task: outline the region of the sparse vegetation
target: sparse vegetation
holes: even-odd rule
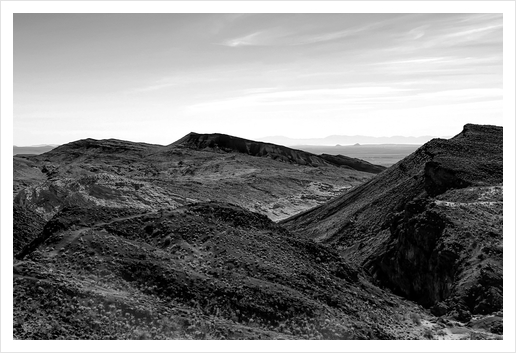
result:
[[[430,340],[434,339],[434,335],[432,329],[428,328],[425,328],[423,332],[423,337],[426,339]]]
[[[360,187],[348,188],[370,179],[370,174],[308,162],[302,165],[260,157],[260,150],[249,154],[213,147],[168,146],[163,148],[114,140],[82,140],[59,148],[46,155],[31,158],[31,168],[45,166],[44,183],[39,175],[15,181],[22,192],[16,197],[14,284],[14,338],[21,339],[437,339],[464,336],[468,339],[498,339],[503,332],[502,306],[503,280],[502,262],[503,188],[499,183],[499,140],[490,137],[478,145],[467,138],[478,133],[474,127],[450,142],[434,141],[376,179]],[[341,193],[345,193],[325,205],[277,224],[267,216],[282,217],[321,204]],[[468,166],[462,156],[465,147],[485,153]]]
[[[419,314],[415,313],[410,313],[409,316],[413,323],[419,326],[421,325],[421,316]]]

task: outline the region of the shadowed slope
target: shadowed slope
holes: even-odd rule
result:
[[[501,127],[491,126],[482,126],[467,124],[461,133],[449,140],[435,139],[422,146],[415,152],[371,180],[326,204],[292,217],[282,222],[292,229],[295,229],[308,236],[323,240],[329,240],[336,237],[346,243],[357,237],[367,236],[379,230],[391,213],[402,210],[406,203],[418,196],[435,196],[449,189],[474,185],[479,186],[503,183],[503,131]]]
[[[466,322],[470,313],[487,313],[501,309],[502,281],[502,260],[501,253],[503,197],[501,191],[503,179],[503,131],[501,127],[467,124],[461,133],[449,140],[434,139],[375,178],[328,203],[285,220],[281,223],[297,233],[333,245],[348,257],[362,264],[379,282],[405,296],[427,306],[433,306],[437,314],[449,313]]]

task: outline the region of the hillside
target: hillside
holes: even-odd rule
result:
[[[247,152],[244,147],[223,151],[218,148],[207,147],[197,140],[192,141],[188,136],[168,146],[155,145],[110,139],[106,140],[85,139],[62,145],[49,152],[37,156],[15,157],[14,182],[14,203],[32,210],[48,220],[66,205],[135,208],[144,211],[156,210],[160,208],[174,208],[194,202],[216,200],[229,202],[266,215],[275,220],[282,219],[325,202],[370,178],[373,174],[349,168],[342,168],[313,155],[278,146],[273,149],[284,153],[282,158],[271,159],[266,147],[258,143]],[[225,135],[229,140],[242,141],[238,138]],[[369,171],[375,167],[364,162]]]
[[[321,166],[333,165],[346,168],[373,173],[378,173],[386,169],[385,167],[374,165],[358,159],[341,156],[333,156],[324,154],[318,156],[311,153],[265,142],[259,142],[222,134],[204,134],[190,133],[174,143],[170,146],[179,146],[197,149],[215,149],[227,152],[237,152],[247,154],[253,156],[266,157],[280,161],[316,167]]]
[[[190,205],[165,212],[138,213],[133,209],[67,207],[54,216],[37,238],[24,248],[14,265],[14,337],[18,339],[410,339],[440,337],[498,337],[484,331],[465,327],[453,331],[457,323],[447,320],[438,321],[412,303],[372,285],[363,272],[333,250],[309,240],[299,239],[264,216],[247,211],[234,205],[211,202]]]
[[[24,247],[35,239],[43,229],[46,223],[44,219],[38,214],[24,207],[14,204],[13,207],[13,253],[16,254],[20,252]]]
[[[379,283],[434,310],[438,315],[449,314],[466,321],[472,313],[492,313],[501,309],[502,286],[502,266],[503,152],[503,131],[501,127],[472,125],[467,124],[461,133],[449,140],[435,139],[422,146],[412,154],[369,181],[328,203],[285,220],[281,223],[296,234],[322,242],[338,249],[340,253],[364,266]]]
[[[503,332],[501,300],[501,225],[502,185],[492,185],[498,181],[496,154],[492,154],[499,131],[493,127],[491,143],[483,128],[470,126],[453,141],[438,141],[395,166],[376,175],[344,167],[314,157],[260,145],[258,151],[246,144],[226,146],[183,139],[167,147],[116,140],[79,140],[38,156],[15,157],[14,189],[15,237],[14,284],[14,338],[19,339],[468,339],[500,339]],[[463,148],[470,153],[481,151],[493,172],[482,172],[482,158],[461,167]],[[272,222],[323,204],[281,223]],[[331,156],[347,163],[363,163],[343,156]],[[470,142],[484,139],[483,149]],[[341,227],[332,234],[332,225]],[[355,216],[346,220],[346,212]]]

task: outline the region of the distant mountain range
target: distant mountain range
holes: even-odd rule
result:
[[[287,146],[312,145],[330,146],[341,145],[368,144],[416,144],[421,145],[436,137],[434,136],[420,136],[416,137],[412,136],[401,136],[379,137],[356,135],[351,136],[347,135],[332,135],[322,138],[316,138],[298,139],[281,136],[270,136],[259,138],[256,140]],[[451,136],[441,137],[444,138],[448,138]]]
[[[256,141],[271,143],[279,145],[298,148],[301,146],[327,146],[365,144],[410,144],[421,145],[431,140],[434,136],[425,135],[416,137],[412,136],[401,136],[379,137],[356,135],[332,135],[322,138],[313,138],[299,139],[282,136],[269,136],[256,139]],[[60,145],[55,144],[47,144],[47,145],[13,146],[13,155],[20,154],[41,154],[49,151]],[[449,138],[452,136],[445,136],[440,138]]]
[[[49,151],[60,145],[34,145],[32,146],[13,146],[13,155],[22,154],[41,154]]]

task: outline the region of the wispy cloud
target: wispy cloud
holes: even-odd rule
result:
[[[407,55],[408,57],[402,60],[392,60],[375,62],[368,64],[372,71],[380,73],[383,75],[388,74],[400,77],[413,76],[417,75],[422,79],[431,77],[432,74],[435,81],[440,76],[447,76],[451,75],[456,76],[469,76],[482,74],[486,70],[491,70],[497,67],[501,68],[502,60],[501,55],[465,56],[457,56],[427,57],[415,56],[411,57]],[[441,84],[444,83],[441,79]]]
[[[474,28],[457,32],[448,34],[447,37],[452,37],[450,38],[456,37],[469,36],[473,34],[477,35],[480,34],[484,35],[485,34],[489,31],[500,29],[503,27],[502,23],[498,23],[500,24],[491,25],[479,28]]]
[[[428,57],[426,58],[418,58],[403,60],[392,61],[377,63],[372,64],[375,65],[380,65],[399,64],[420,64],[433,63],[437,63],[452,62],[453,60],[454,59],[449,59],[442,57]]]
[[[231,39],[225,41],[219,44],[231,47],[246,46],[257,45],[261,45],[265,44],[264,40],[263,35],[266,31],[258,31],[244,36]]]
[[[440,100],[444,99],[453,100],[461,100],[475,101],[480,99],[491,100],[498,100],[503,98],[503,89],[499,88],[472,88],[468,89],[446,90],[441,91],[421,93],[416,96],[420,98],[435,100]]]
[[[417,40],[423,37],[425,34],[428,27],[428,25],[423,25],[425,26],[419,26],[413,29],[408,32],[408,36],[413,40]]]
[[[428,105],[457,104],[467,102],[474,102],[484,100],[502,100],[503,90],[496,88],[477,88],[445,90],[430,92],[425,92],[412,88],[399,88],[384,86],[370,86],[368,87],[352,87],[329,89],[316,89],[276,91],[272,88],[263,88],[245,91],[241,95],[223,99],[204,102],[189,106],[186,111],[192,113],[197,113],[226,110],[231,111],[238,109],[256,107],[300,105],[319,105],[323,107],[334,105],[350,108],[368,109],[378,104],[395,104],[414,103]]]
[[[388,100],[394,100],[400,93],[413,90],[411,89],[375,86],[365,87],[323,89],[291,90],[277,91],[270,92],[271,89],[261,89],[254,91],[257,93],[243,93],[242,95],[220,100],[209,101],[190,106],[187,110],[191,112],[202,112],[206,111],[231,109],[255,106],[259,105],[263,106],[268,105],[303,105],[320,104],[324,105],[333,104],[357,104],[372,103]]]
[[[338,30],[322,29],[315,33],[312,30],[304,28],[301,26],[295,30],[289,29],[282,26],[277,26],[274,28],[261,29],[244,35],[235,37],[225,40],[218,44],[231,47],[248,46],[294,46],[305,45],[336,40],[360,34],[381,27],[391,21],[379,21],[364,25],[356,26]]]
[[[172,87],[178,86],[178,84],[176,83],[163,83],[159,84],[155,84],[137,88],[134,89],[130,92],[140,93],[151,92],[155,91]]]
[[[357,28],[340,31],[331,32],[313,35],[302,35],[296,38],[292,39],[291,45],[302,45],[323,42],[331,41],[351,36],[370,29],[373,27],[371,26],[367,26],[365,27]]]

